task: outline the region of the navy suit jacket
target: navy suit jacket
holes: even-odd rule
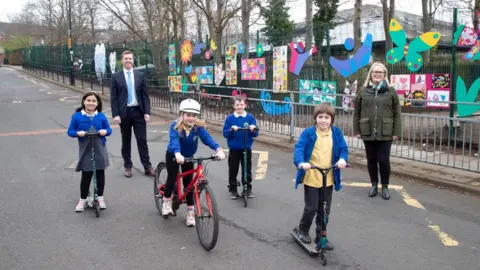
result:
[[[121,71],[116,73],[112,74],[111,80],[110,91],[110,101],[111,105],[112,117],[120,116],[121,120],[127,117],[128,90],[123,69]],[[134,81],[137,101],[141,110],[142,110],[143,114],[147,114],[150,115],[150,101],[147,88],[146,80],[142,72],[133,70],[134,77]]]

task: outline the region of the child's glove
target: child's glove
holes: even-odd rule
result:
[[[342,158],[337,162],[337,168],[341,169],[346,168],[347,164],[345,160]]]
[[[180,153],[176,153],[175,156],[176,162],[179,164],[183,164],[184,162],[184,158]]]
[[[305,170],[309,170],[311,168],[311,164],[309,163],[300,163],[298,167],[301,169]]]
[[[216,157],[221,160],[225,159],[226,158],[225,154],[223,150],[219,150],[216,154]]]

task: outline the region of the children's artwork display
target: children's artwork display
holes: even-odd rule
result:
[[[354,108],[354,101],[357,90],[358,83],[356,79],[351,85],[350,85],[349,81],[346,81],[345,85],[344,94],[346,94],[346,95],[342,97],[342,106],[344,109],[344,111],[347,111]],[[351,96],[346,96],[348,95],[353,95]]]
[[[226,85],[236,85],[237,83],[237,52],[236,45],[231,45],[233,46],[226,46],[225,49],[225,61]]]
[[[215,78],[215,83],[218,87],[220,85],[225,77],[225,70],[223,70],[223,64],[221,63],[215,66],[215,75],[214,80]]]
[[[456,81],[456,100],[460,102],[469,102],[473,104],[457,104],[458,116],[463,117],[471,116],[480,109],[480,101],[476,101],[480,88],[480,78],[476,79],[467,91],[467,88],[462,78],[459,75]]]
[[[451,87],[450,83],[451,79],[450,74],[442,74],[413,74],[391,75],[391,83],[395,88],[400,99],[412,99],[400,102],[402,106],[411,107],[447,108],[450,107],[448,103],[450,95]],[[441,102],[445,101],[445,103]]]
[[[370,62],[372,51],[372,44],[373,38],[372,34],[368,33],[367,34],[362,45],[353,56],[351,59],[341,60],[337,59],[332,56],[329,58],[329,62],[332,67],[341,75],[345,78],[353,74],[362,68],[366,66]],[[354,47],[354,42],[352,38],[347,38],[344,43],[344,46],[347,51],[351,51]]]
[[[244,80],[266,80],[266,71],[265,58],[256,58],[252,59],[242,59],[241,62],[242,63],[241,70],[241,79]]]
[[[170,75],[174,75],[178,74],[176,72],[176,45],[174,44],[169,44],[168,47],[168,55],[169,69],[169,73]]]
[[[182,92],[182,76],[168,76],[168,80],[169,90],[173,92]]]
[[[390,64],[395,64],[401,61],[405,56],[405,64],[410,71],[415,72],[421,68],[423,64],[423,57],[418,53],[429,50],[437,44],[441,38],[441,34],[437,32],[428,32],[416,37],[408,44],[406,34],[400,23],[396,19],[391,19],[389,29],[389,33],[396,47],[390,49],[386,54],[386,61]]]
[[[192,45],[190,41],[191,40],[186,40],[182,43],[181,50],[181,59],[183,64],[187,64],[191,59],[192,55]]]
[[[288,47],[286,46],[273,47],[273,90],[277,92],[287,92],[288,83],[287,60],[287,53]]]
[[[317,49],[315,45],[313,45],[313,46],[310,50],[306,51],[305,48],[304,44],[301,42],[290,42],[289,46],[290,46],[291,53],[289,71],[294,74],[298,76],[299,75],[304,64],[310,56],[314,55],[317,51]]]
[[[196,81],[201,84],[213,84],[214,82],[213,77],[214,71],[214,67],[212,66],[198,66],[200,67],[195,67],[195,72],[197,77]]]
[[[326,102],[326,103],[330,103],[334,106],[336,106],[336,97],[335,95],[337,91],[337,86],[336,82],[325,81],[311,80],[299,80],[299,102],[302,104],[318,104]]]

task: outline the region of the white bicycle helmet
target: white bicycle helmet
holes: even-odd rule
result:
[[[196,100],[192,99],[186,99],[181,102],[179,107],[181,113],[182,112],[188,112],[193,113],[200,114],[201,110],[201,106]]]

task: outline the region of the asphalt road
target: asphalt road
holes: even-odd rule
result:
[[[255,151],[268,151],[268,161],[260,165],[260,171],[267,167],[265,177],[254,181],[255,197],[245,209],[242,202],[229,200],[227,192],[227,161],[209,163],[209,178],[216,195],[221,217],[218,245],[210,252],[206,252],[200,245],[194,228],[184,226],[183,205],[179,217],[167,220],[160,217],[153,200],[152,179],[144,176],[136,148],[133,142],[134,177],[128,179],[123,177],[123,164],[120,152],[120,133],[117,125],[107,143],[112,163],[107,172],[105,199],[108,207],[97,220],[92,210],[75,214],[74,209],[79,197],[80,174],[70,168],[77,158],[77,140],[68,137],[64,131],[76,106],[80,104],[81,94],[40,80],[12,69],[0,68],[0,142],[1,147],[0,180],[0,269],[247,269],[317,269],[322,267],[318,259],[311,257],[293,242],[290,232],[298,223],[303,207],[303,188],[293,190],[292,154],[255,144]],[[392,190],[391,201],[367,197],[368,173],[358,168],[348,168],[343,173],[344,181],[349,183],[339,192],[335,192],[329,228],[329,238],[336,248],[328,254],[329,263],[324,269],[480,269],[480,199],[470,196],[393,178],[392,185],[398,185],[398,191]],[[155,124],[147,127],[151,161],[155,164],[163,160],[168,140],[168,123],[161,124],[162,119],[152,117]],[[225,139],[214,133],[215,138],[225,147]],[[202,145],[199,154],[206,155],[211,152]],[[253,164],[257,165],[260,154],[254,154]]]

